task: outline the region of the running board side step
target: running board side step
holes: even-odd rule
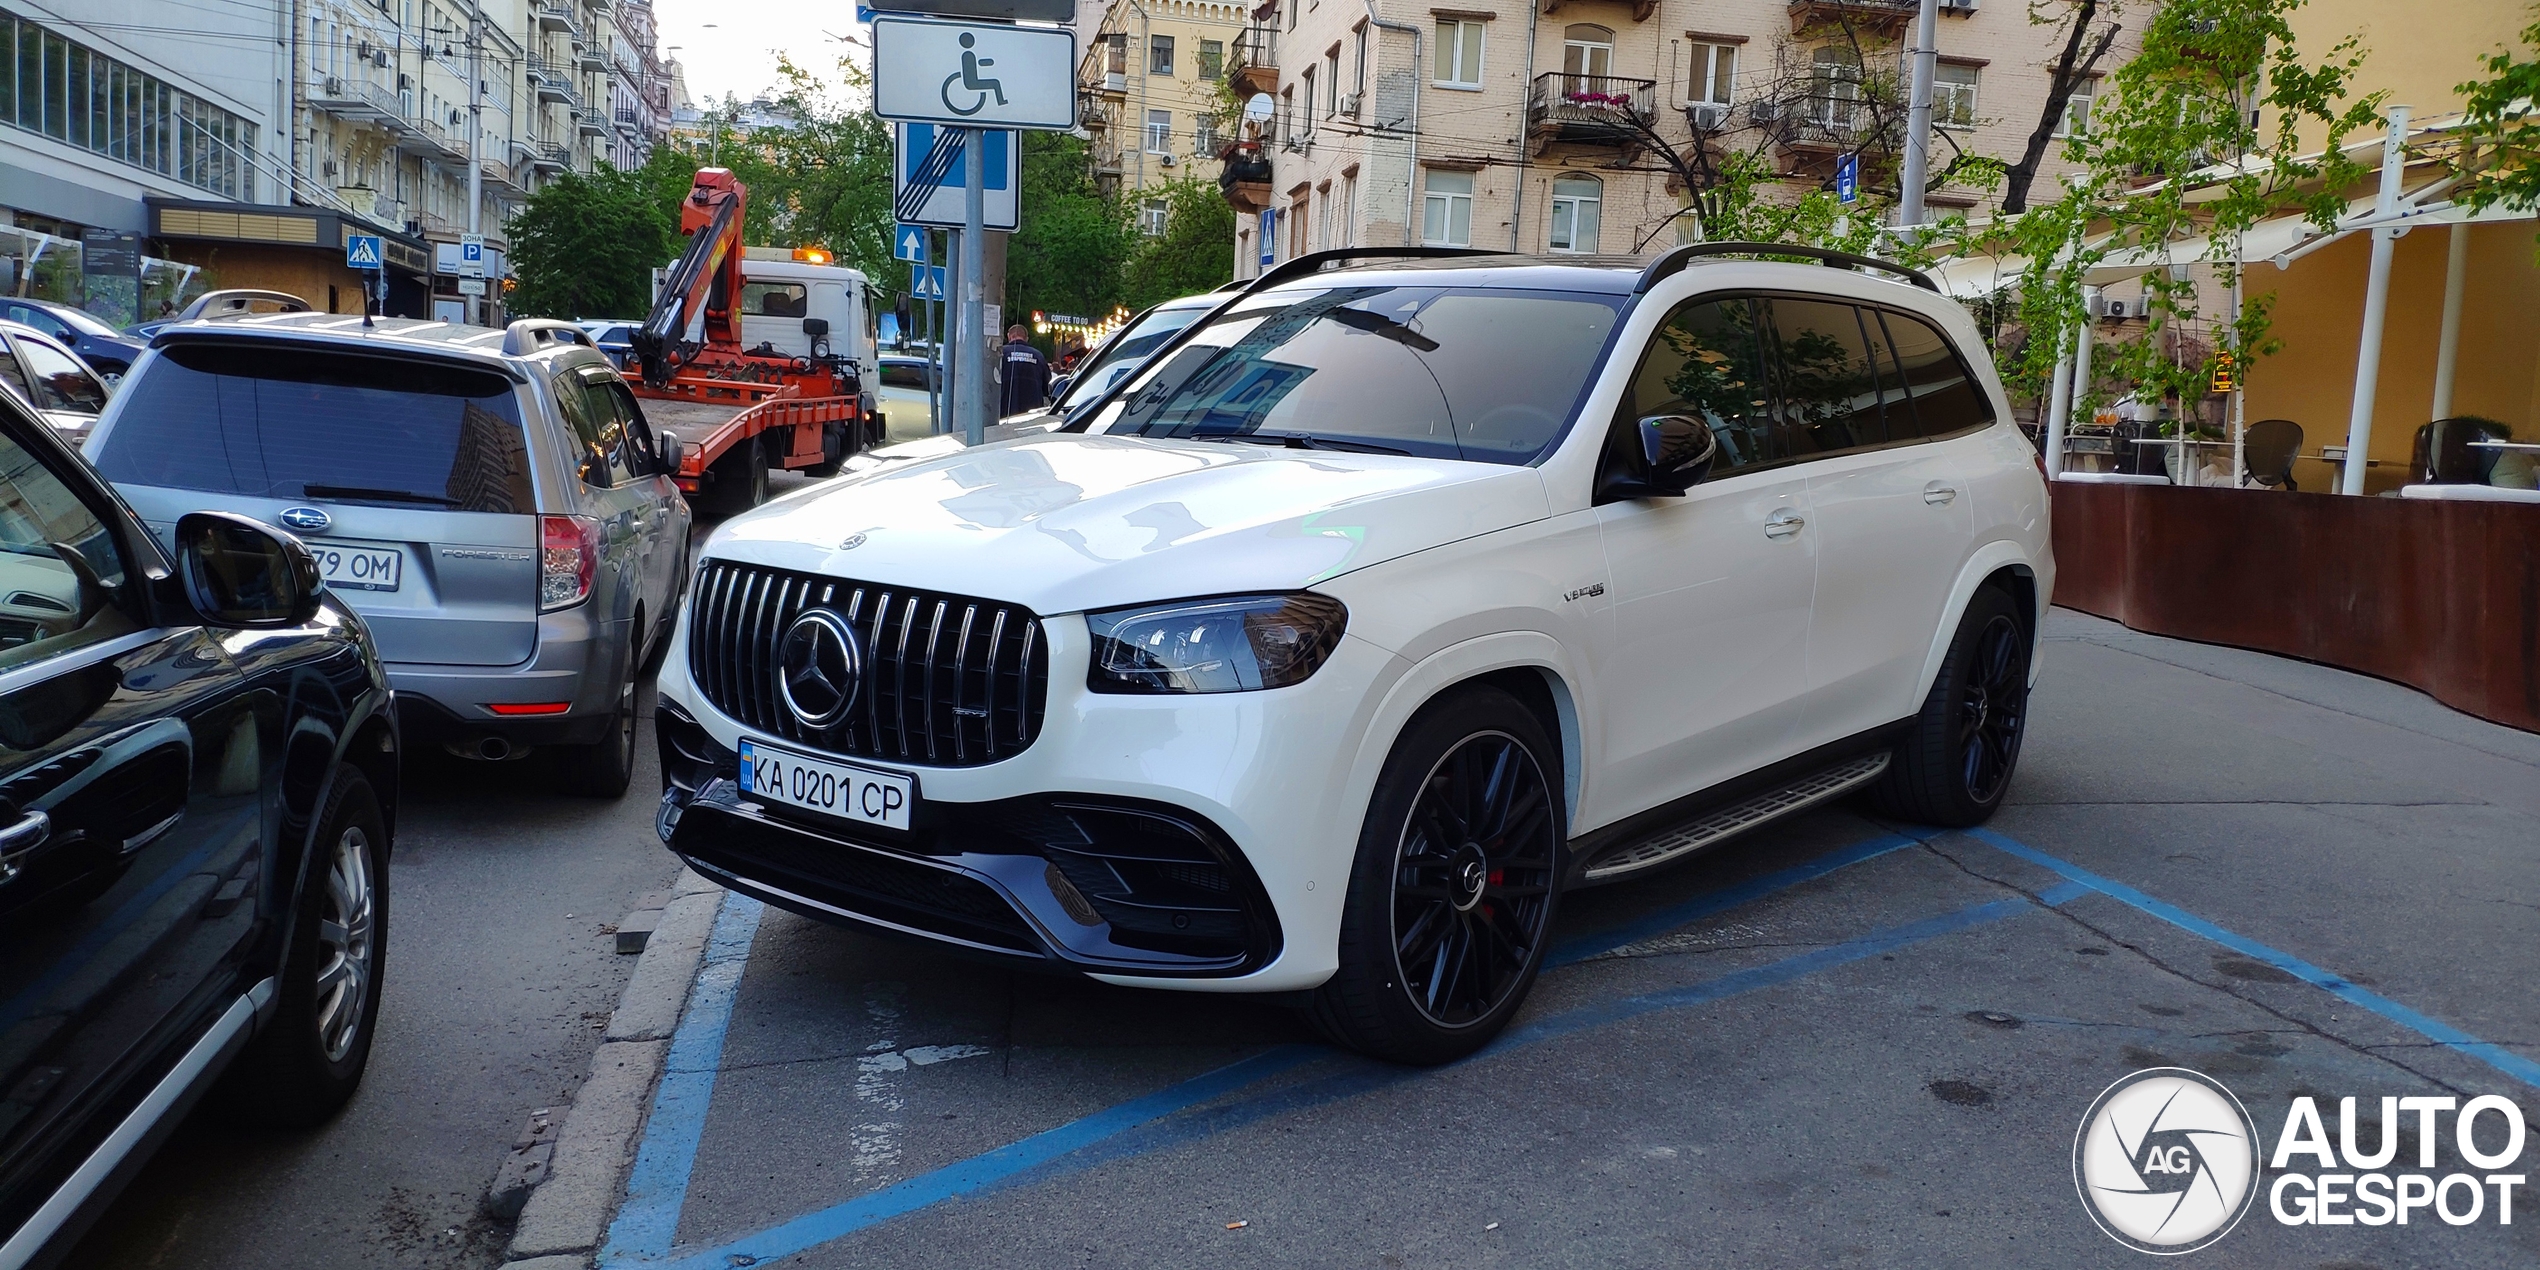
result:
[[[1889,766],[1891,753],[1883,751],[1829,767],[1780,787],[1708,813],[1682,825],[1603,852],[1578,875],[1578,884],[1593,885],[1612,881],[1671,862],[1767,822],[1842,795],[1879,777]]]

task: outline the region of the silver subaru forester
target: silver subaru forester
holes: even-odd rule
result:
[[[315,553],[329,587],[364,617],[386,662],[406,735],[475,759],[503,759],[536,747],[559,747],[567,789],[604,798],[622,794],[632,769],[635,679],[670,628],[686,581],[690,510],[670,477],[678,456],[662,449],[617,370],[571,323],[525,319],[501,330],[437,322],[295,312],[185,321],[158,332],[89,438],[85,453],[163,540],[183,513],[208,509],[242,513],[296,533]]]

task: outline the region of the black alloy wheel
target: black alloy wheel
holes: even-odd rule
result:
[[[1988,585],[1975,591],[1920,711],[1906,726],[1884,775],[1869,789],[1871,805],[1883,816],[1936,827],[1968,827],[1988,819],[2006,795],[2017,763],[2028,714],[2030,633],[2018,603],[2002,589]]]
[[[1307,1001],[1308,1015],[1333,1041],[1396,1063],[1437,1064],[1467,1056],[1494,1038],[1519,1011],[1542,965],[1557,907],[1567,833],[1560,750],[1534,711],[1500,687],[1474,686],[1453,691],[1424,707],[1398,738],[1371,793],[1342,910],[1335,973]]]
[[[1958,694],[1957,724],[1961,757],[1960,773],[1965,794],[1971,802],[1990,804],[1997,802],[2010,777],[2022,738],[2026,716],[2026,641],[2016,622],[2008,615],[1992,615],[1975,637],[1973,664]]]

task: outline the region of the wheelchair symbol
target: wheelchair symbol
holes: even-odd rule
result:
[[[995,65],[993,59],[979,57],[973,50],[976,36],[965,32],[958,37],[963,50],[961,69],[947,76],[942,85],[940,94],[946,108],[956,115],[966,117],[976,114],[984,108],[992,92],[999,107],[1006,106],[1007,100],[998,79],[980,77],[979,70]],[[972,95],[970,105],[966,109],[954,102],[955,82]]]

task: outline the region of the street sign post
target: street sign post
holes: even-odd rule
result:
[[[345,238],[347,267],[356,270],[376,271],[382,268],[384,255],[381,237],[374,235],[349,235]]]
[[[1074,32],[1063,28],[1033,27],[883,15],[873,21],[874,113],[886,120],[947,125],[1064,130],[1075,125],[1076,46]]]
[[[1850,205],[1858,201],[1858,183],[1859,163],[1858,154],[1845,154],[1838,159],[1835,177],[1835,186],[1839,204]]]
[[[481,278],[485,277],[484,236],[480,234],[463,234],[460,239],[457,271],[460,278]]]
[[[925,161],[943,135],[962,131],[943,129],[931,124],[907,124],[897,127],[900,138],[898,159],[895,165],[894,203],[905,225],[959,229],[966,215],[966,157],[945,168],[931,187],[923,185]],[[976,133],[985,147],[987,162],[983,209],[986,229],[1012,232],[1019,225],[1020,139],[1014,131],[998,129]],[[914,184],[924,191],[922,200],[911,197]]]
[[[945,266],[930,266],[921,262],[912,264],[911,274],[912,278],[910,295],[915,299],[940,301],[945,298],[947,277]]]
[[[913,224],[901,224],[896,228],[894,251],[895,258],[920,264],[929,263],[929,234],[926,228]]]

